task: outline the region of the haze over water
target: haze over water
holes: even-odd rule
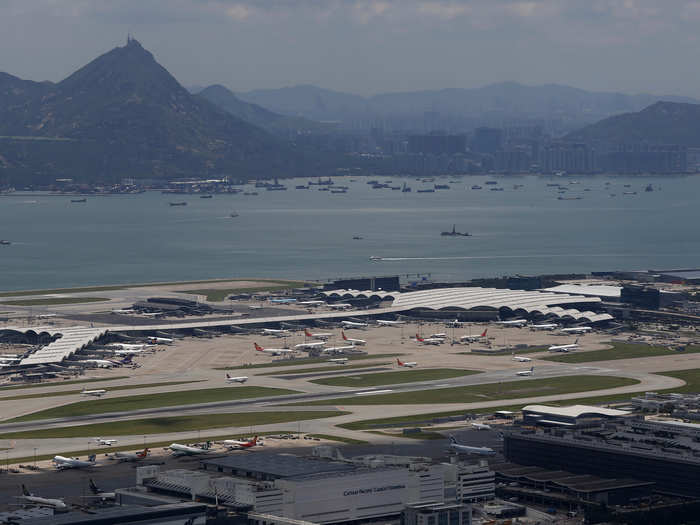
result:
[[[70,203],[71,197],[36,194],[0,197],[0,238],[11,240],[11,246],[0,246],[0,289],[12,290],[235,277],[321,279],[354,276],[408,274],[430,274],[433,279],[460,280],[491,276],[700,266],[699,206],[700,177],[580,177],[579,184],[569,185],[570,178],[476,176],[436,179],[438,183],[449,183],[452,189],[426,193],[415,193],[434,184],[393,177],[394,186],[407,182],[413,193],[371,188],[361,176],[353,182],[336,177],[336,184],[350,185],[348,194],[293,189],[307,179],[283,181],[290,190],[269,192],[258,188],[259,196],[216,195],[211,199],[201,199],[196,195],[166,195],[156,192],[88,198],[86,203]],[[582,196],[583,200],[557,200],[557,189],[545,185],[556,181],[570,188],[564,196]],[[455,224],[458,231],[469,231],[473,237],[441,237],[439,233]],[[504,191],[490,191],[485,180],[497,180]],[[188,206],[170,207],[169,201],[188,201]],[[649,182],[657,191],[643,192]],[[387,259],[370,262],[370,255]],[[638,195],[622,195],[626,191],[636,191]],[[468,189],[478,183],[483,190]],[[371,177],[382,182],[391,178]]]

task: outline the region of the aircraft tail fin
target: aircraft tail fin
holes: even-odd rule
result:
[[[263,351],[263,348],[259,346],[256,342],[254,342],[254,346],[256,351]]]
[[[32,496],[32,493],[28,490],[24,484],[21,485],[22,490],[22,494],[25,496]]]
[[[96,460],[96,454],[91,454],[93,455],[88,456],[88,461],[94,463]]]
[[[488,328],[486,328],[481,335],[481,337],[486,337]]]
[[[457,444],[457,441],[455,437],[451,435],[449,439],[451,444]]]
[[[92,493],[94,494],[98,494],[101,492],[99,488],[94,482],[92,479],[89,479],[89,487]]]

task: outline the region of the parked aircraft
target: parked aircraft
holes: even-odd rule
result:
[[[124,351],[139,352],[144,350],[147,345],[143,344],[137,344],[117,343],[113,343],[107,346],[112,349]]]
[[[22,496],[19,496],[19,498],[36,505],[44,507],[50,507],[56,509],[65,509],[68,507],[62,499],[45,498],[37,496],[30,492],[28,490],[24,484],[22,484]]]
[[[592,327],[586,326],[578,326],[580,327],[575,327],[565,328],[561,329],[560,332],[570,334],[584,334],[588,332],[592,331]]]
[[[403,321],[393,320],[395,321],[389,320],[376,320],[377,324],[381,326],[396,326],[405,324],[405,322]]]
[[[231,449],[246,449],[254,447],[257,445],[258,437],[259,436],[255,436],[252,440],[245,441],[235,440],[225,440],[221,443]]]
[[[164,344],[169,345],[173,343],[173,339],[169,338],[157,337],[152,336],[147,339],[150,344]]]
[[[525,319],[514,319],[516,320],[498,321],[495,323],[498,324],[508,326],[514,326],[521,327],[526,325],[528,321]]]
[[[556,329],[560,325],[552,323],[551,323],[549,324],[536,324],[530,325],[530,328],[534,330],[552,330]]]
[[[211,452],[207,443],[206,448],[173,443],[168,447],[175,457],[196,455],[207,454]]]
[[[116,366],[115,362],[107,360],[97,359],[87,359],[81,362],[91,364],[99,368],[111,368],[115,366]]]
[[[366,341],[361,339],[357,339],[349,338],[345,335],[344,331],[341,330],[342,337],[344,341],[352,344],[353,345],[361,346],[366,344]]]
[[[264,348],[260,346],[256,343],[254,343],[255,351],[267,353],[273,355],[283,355],[294,353],[294,351],[289,349],[284,349]]]
[[[455,452],[468,454],[490,456],[495,455],[495,451],[493,449],[486,447],[476,447],[460,444],[457,441],[454,436],[450,436],[450,448]]]
[[[435,338],[426,338],[428,339],[421,338],[419,334],[416,334],[415,340],[420,343],[424,345],[439,345],[443,343],[444,341],[443,339]]]
[[[326,304],[325,301],[319,300],[311,300],[309,301],[305,301],[299,302],[296,304],[303,306],[308,306],[313,307],[322,306]]]
[[[248,380],[248,376],[241,376],[233,377],[226,373],[226,382],[229,383],[244,383]]]
[[[467,335],[460,337],[460,342],[477,342],[487,337],[487,330],[489,329],[485,329],[480,335]]]
[[[279,337],[283,337],[288,335],[290,334],[289,330],[283,329],[263,329],[262,333],[265,335],[271,335]]]
[[[57,469],[61,470],[75,468],[87,468],[95,466],[96,462],[96,457],[94,454],[89,457],[87,461],[76,459],[64,457],[59,455],[55,456],[52,460]]]
[[[562,345],[553,345],[548,348],[549,351],[554,352],[568,352],[575,349],[579,348],[578,341],[579,339],[577,338],[574,343]]]
[[[143,451],[135,452],[115,452],[111,457],[118,460],[121,462],[134,462],[139,461],[147,457],[150,451],[147,447]]]
[[[512,360],[520,362],[531,362],[532,359],[528,357],[520,356],[516,356],[513,352],[512,359]]]
[[[352,308],[352,304],[346,303],[336,303],[332,304],[328,304],[327,306],[332,309],[335,310],[341,310],[348,309]]]
[[[472,423],[471,425],[474,429],[479,430],[491,430],[492,428],[490,425],[481,423]]]
[[[107,446],[111,446],[116,443],[119,442],[115,439],[104,439],[99,437],[95,437],[97,438],[94,438],[95,442],[99,445]]]
[[[405,367],[412,368],[417,366],[417,362],[402,362],[398,357],[397,359],[397,363],[399,367]]]
[[[429,338],[432,338],[446,340],[448,336],[447,335],[446,333],[436,333],[430,335]]]
[[[328,360],[330,362],[338,364],[345,364],[348,362],[348,358],[333,358]]]
[[[324,353],[343,353],[349,351],[353,351],[355,347],[353,346],[355,345],[345,345],[347,346],[342,346],[323,348],[322,351]]]
[[[528,370],[526,370],[520,371],[515,374],[518,376],[530,376],[534,375],[534,366],[533,366]]]
[[[106,394],[108,390],[102,389],[88,390],[84,388],[80,393],[81,395],[97,397],[100,397]]]
[[[462,322],[461,322],[457,319],[453,320],[455,321],[450,321],[444,324],[448,327],[458,328],[462,326]]]
[[[294,346],[295,351],[296,350],[307,350],[322,349],[326,343],[323,341],[319,341],[321,342],[305,343],[301,343]]]
[[[91,493],[92,491],[92,496],[86,496],[89,498],[96,498],[102,501],[111,500],[115,500],[116,496],[115,492],[107,492],[102,490],[96,485],[92,479],[89,479],[89,486]]]
[[[305,329],[304,332],[306,337],[311,338],[325,340],[329,338],[334,334],[330,333],[315,333],[311,332],[307,329]]]
[[[346,328],[358,328],[362,329],[367,328],[368,324],[364,322],[342,321],[341,320],[341,324]]]

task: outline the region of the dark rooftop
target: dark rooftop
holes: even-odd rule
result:
[[[87,525],[91,524],[98,525],[109,523],[132,523],[151,523],[156,519],[169,521],[175,519],[181,522],[191,516],[196,516],[206,512],[206,505],[197,503],[184,502],[180,503],[162,505],[153,507],[131,506],[122,506],[106,509],[99,509],[90,514],[71,512],[64,514],[56,514],[50,518],[24,519],[20,521],[24,525],[45,525],[49,522],[53,525],[65,525],[76,524]]]
[[[336,472],[344,472],[356,470],[355,466],[344,463],[322,460],[305,458],[287,454],[240,454],[202,460],[202,465],[211,465],[228,469],[243,470],[283,478],[313,474]]]

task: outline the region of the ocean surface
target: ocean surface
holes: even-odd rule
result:
[[[418,194],[416,189],[432,187],[434,183],[393,177],[393,186],[406,182],[414,189],[410,194],[388,189],[373,190],[364,178],[335,178],[336,183],[351,186],[347,194],[293,188],[308,181],[298,179],[285,181],[289,191],[258,191],[260,196],[218,195],[204,200],[195,195],[165,195],[155,191],[137,195],[88,196],[86,203],[71,203],[71,197],[39,194],[0,196],[0,236],[13,244],[0,247],[0,291],[94,285],[243,277],[259,277],[322,280],[342,277],[399,274],[409,281],[424,278],[458,280],[500,275],[700,267],[700,177],[580,177],[574,185],[571,177],[473,177],[435,179],[437,183],[450,185],[450,189]],[[452,229],[454,223],[458,231],[470,232],[472,237],[442,237],[439,232]],[[567,187],[565,197],[580,196],[582,200],[560,200],[555,182]],[[487,180],[497,180],[504,191],[490,191]],[[171,207],[168,202],[185,200],[188,206]],[[656,189],[652,192],[643,191],[649,183]],[[370,256],[383,257],[380,261],[370,261]],[[484,187],[480,190],[469,189],[475,184]],[[390,178],[372,177],[382,182]]]

